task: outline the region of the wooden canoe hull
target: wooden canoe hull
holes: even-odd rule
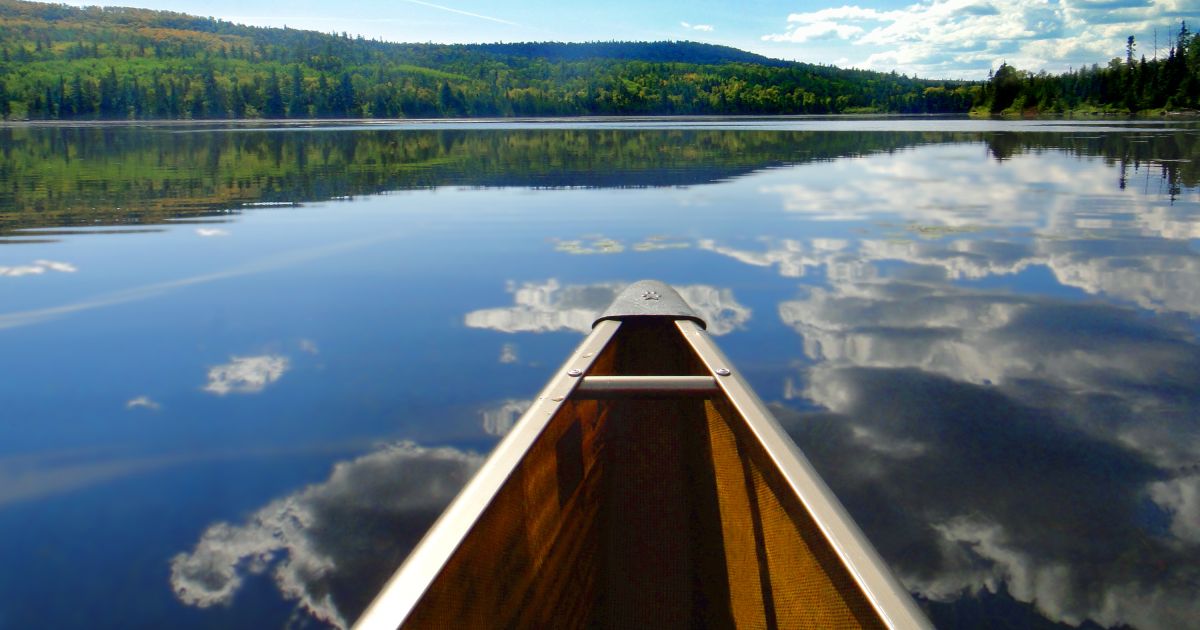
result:
[[[632,627],[855,628],[928,627],[928,623],[815,473],[693,318],[640,316],[602,320],[551,383],[359,621],[361,628]],[[625,395],[592,396],[578,383],[592,377],[645,375],[712,377],[714,386],[709,394],[632,391]]]

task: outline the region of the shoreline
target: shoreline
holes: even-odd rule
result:
[[[1135,113],[1115,111],[1095,110],[1074,110],[1057,113],[1043,113],[1039,111],[1033,111],[997,113],[971,111],[967,113],[968,117],[975,120],[1120,120],[1146,121],[1155,120],[1189,120],[1200,119],[1200,110],[1184,109],[1186,110],[1145,110]]]
[[[671,122],[704,124],[709,123],[758,121],[850,121],[854,120],[991,121],[1187,121],[1200,120],[1200,110],[1178,110],[1136,114],[1102,111],[1077,111],[1058,113],[1008,113],[998,114],[971,112],[950,114],[854,113],[847,114],[693,115],[602,115],[514,117],[394,118],[295,118],[189,119],[146,119],[14,120],[0,121],[0,128],[97,128],[104,127],[245,128],[317,128],[343,126],[368,127],[398,126],[431,127],[447,125],[550,125],[622,123],[656,123]]]
[[[85,127],[118,126],[126,127],[149,126],[159,127],[228,126],[308,127],[337,125],[378,126],[404,124],[419,125],[460,124],[529,124],[632,122],[659,122],[666,121],[699,122],[794,120],[877,120],[881,119],[948,120],[965,120],[970,118],[968,113],[908,114],[886,113],[876,114],[855,113],[851,114],[685,115],[600,115],[521,117],[392,118],[320,118],[298,119],[291,118],[191,119],[144,119],[16,120],[0,121],[0,127]]]

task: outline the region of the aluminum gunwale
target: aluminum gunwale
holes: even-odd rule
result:
[[[593,399],[623,397],[702,397],[720,393],[715,377],[711,376],[585,376],[573,394],[575,399]]]
[[[386,584],[354,625],[357,630],[394,630],[402,624],[518,465],[552,418],[582,379],[568,375],[570,369],[586,372],[620,326],[620,321],[607,320],[598,323],[541,392],[534,403],[499,444],[483,465],[438,519]]]
[[[728,359],[702,328],[690,320],[678,319],[675,324],[704,364],[714,373],[720,368],[727,368],[731,373],[717,377],[717,382],[788,485],[807,509],[815,522],[887,626],[906,630],[911,628],[932,629],[932,624],[918,607],[912,597],[896,578],[828,486],[741,375],[733,369]]]

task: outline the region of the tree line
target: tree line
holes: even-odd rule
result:
[[[1200,40],[1182,24],[1164,58],[1138,58],[1134,37],[1128,38],[1125,58],[1056,75],[1023,71],[1003,63],[985,82],[929,81],[900,75],[776,60],[728,47],[688,42],[603,42],[580,44],[546,42],[462,45],[400,44],[286,28],[258,28],[170,12],[108,7],[78,7],[0,0],[0,119],[95,119],[392,118],[703,114],[971,113],[980,115],[1096,112],[1119,113],[1200,108]]]
[[[1104,68],[1097,64],[1058,75],[1025,72],[1004,63],[994,72],[981,92],[976,111],[991,114],[1032,112],[1037,113],[1102,112],[1127,114],[1143,112],[1193,110],[1200,108],[1200,35],[1191,33],[1183,21],[1164,57],[1147,59],[1144,54],[1138,55],[1136,37],[1128,36],[1125,58],[1113,58]]]
[[[547,116],[595,114],[813,114],[859,112],[941,113],[967,111],[979,86],[962,82],[918,80],[899,75],[774,60],[731,48],[688,42],[604,42],[589,44],[534,43],[474,45],[396,44],[362,38],[289,29],[245,27],[217,20],[149,10],[35,4],[16,0],[0,0],[0,116],[24,119],[184,119],[370,117]]]

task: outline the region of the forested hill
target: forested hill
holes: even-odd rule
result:
[[[777,67],[798,65],[794,62],[771,58],[726,46],[692,42],[662,42],[614,42],[580,43],[546,42],[477,44],[464,45],[464,48],[504,56],[545,59],[549,61],[581,61],[591,59],[611,59],[700,64],[717,64],[735,62]]]
[[[897,75],[775,60],[726,47],[688,42],[533,43],[468,45],[400,44],[284,28],[258,28],[176,13],[125,8],[74,7],[8,0],[0,0],[0,117],[11,119],[195,119],[250,118],[528,116],[639,114],[780,114],[870,112],[966,112],[982,87],[961,82],[917,80]]]

